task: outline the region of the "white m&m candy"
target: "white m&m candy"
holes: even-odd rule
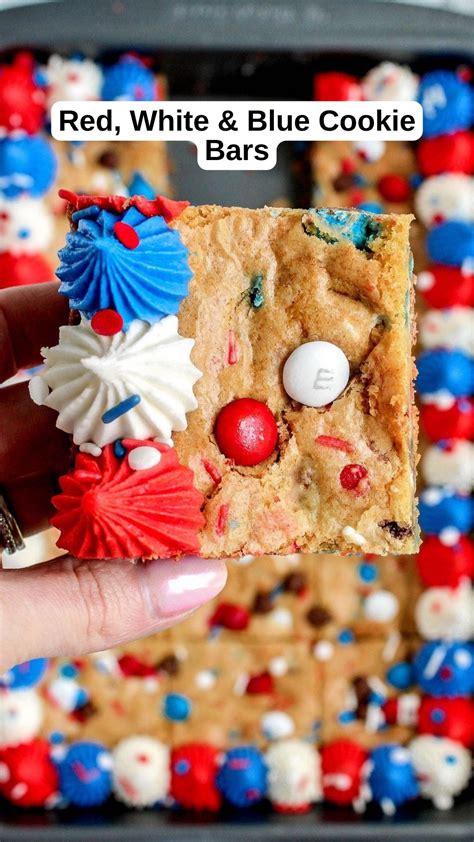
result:
[[[349,380],[350,372],[348,361],[344,353],[338,346],[326,341],[311,341],[301,345],[292,352],[286,361],[283,371],[283,383],[285,390],[289,396],[303,405],[311,407],[323,407],[335,400],[344,390]]]

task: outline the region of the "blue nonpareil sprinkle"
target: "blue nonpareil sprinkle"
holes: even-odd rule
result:
[[[140,395],[134,394],[129,397],[105,412],[102,416],[102,422],[107,424],[112,422],[139,404],[141,400]]]
[[[51,744],[56,745],[63,743],[65,741],[65,737],[63,733],[59,731],[52,731],[49,736],[49,740]]]
[[[75,665],[71,663],[67,663],[60,666],[59,673],[64,677],[69,678],[73,678],[77,676],[79,671]]]
[[[355,713],[352,711],[344,711],[339,714],[338,719],[341,724],[347,724],[354,721],[356,718]]]
[[[114,453],[117,458],[120,459],[124,457],[126,453],[126,451],[123,445],[122,440],[123,439],[117,439],[114,443]]]
[[[354,636],[353,632],[349,629],[342,629],[338,636],[338,642],[344,644],[348,644],[353,642]]]

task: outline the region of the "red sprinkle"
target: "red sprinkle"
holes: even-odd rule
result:
[[[341,470],[339,479],[342,487],[347,490],[354,490],[358,488],[360,482],[367,477],[368,473],[367,469],[364,466],[356,464],[348,464]]]
[[[202,459],[202,464],[204,468],[213,481],[217,484],[222,480],[222,476],[218,468],[206,459]]]
[[[118,240],[127,248],[133,250],[139,245],[140,241],[139,237],[135,229],[131,226],[121,221],[117,221],[114,225],[114,233]]]
[[[96,334],[104,336],[111,336],[121,331],[123,327],[123,318],[118,312],[112,309],[104,309],[99,311],[92,317],[91,326]]]
[[[222,504],[219,509],[218,512],[215,531],[218,536],[222,536],[224,534],[227,524],[230,506],[229,504]]]
[[[234,365],[238,362],[239,356],[238,346],[236,336],[234,331],[230,329],[228,336],[228,365]]]
[[[328,447],[339,450],[349,453],[353,452],[353,447],[348,441],[332,436],[321,435],[316,437],[315,443]]]
[[[341,162],[341,167],[342,173],[347,174],[351,174],[355,169],[355,163],[352,159],[348,158],[344,158]]]
[[[118,663],[121,673],[126,677],[139,677],[143,678],[145,677],[156,676],[156,668],[145,663],[134,655],[130,654],[124,654],[118,659]]]

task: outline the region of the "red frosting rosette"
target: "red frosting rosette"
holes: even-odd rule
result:
[[[198,532],[205,522],[200,510],[204,497],[193,485],[193,471],[180,464],[175,450],[161,443],[125,439],[119,444],[124,456],[116,456],[115,445],[105,445],[100,456],[77,453],[74,469],[60,479],[61,492],[51,500],[57,511],[50,523],[62,532],[57,544],[79,558],[159,558],[199,552]],[[137,469],[129,455],[137,448],[155,449],[159,455],[159,461],[151,467]]]
[[[0,66],[0,127],[8,131],[15,131],[22,130],[30,134],[35,134],[42,128],[45,112],[45,92],[34,80],[33,58],[27,53],[18,53],[13,64]]]
[[[54,799],[58,791],[58,774],[55,766],[50,757],[50,749],[48,743],[42,739],[35,739],[30,742],[0,750],[0,791],[1,795],[16,805],[24,807],[38,807],[43,806]]]

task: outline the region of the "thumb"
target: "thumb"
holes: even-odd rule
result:
[[[132,564],[129,560],[105,561],[83,561],[67,556],[58,560],[23,570],[0,570],[0,626],[2,641],[0,653],[0,671],[34,657],[64,655],[73,656],[101,650],[169,627],[218,594],[226,584],[227,572],[223,561],[188,557],[178,560],[157,560]]]

